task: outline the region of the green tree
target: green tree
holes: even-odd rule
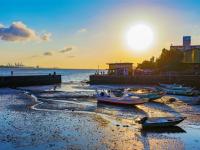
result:
[[[163,72],[164,71],[179,71],[184,69],[182,64],[183,56],[183,52],[182,52],[178,50],[172,49],[173,50],[168,50],[164,48],[162,51],[161,55],[155,60],[155,57],[151,57],[149,61],[147,60],[144,61],[140,64],[138,64],[137,68],[142,69],[154,69],[154,70]]]

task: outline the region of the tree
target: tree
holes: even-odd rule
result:
[[[137,68],[142,69],[152,69],[162,71],[160,72],[167,71],[179,71],[184,69],[182,64],[183,56],[183,52],[182,52],[178,50],[172,49],[173,50],[168,50],[164,48],[162,51],[161,55],[155,60],[155,57],[151,57],[149,61],[147,60],[143,61],[140,65],[139,63]]]

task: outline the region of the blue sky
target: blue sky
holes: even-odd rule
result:
[[[197,44],[200,39],[200,1],[196,0],[112,0],[0,0],[0,24],[2,24],[6,27],[8,27],[14,22],[21,22],[37,33],[37,36],[48,33],[51,33],[51,39],[47,42],[30,41],[28,42],[17,42],[1,40],[0,43],[0,50],[2,54],[7,56],[7,59],[0,59],[0,64],[5,64],[9,62],[22,62],[28,65],[38,65],[52,67],[52,66],[49,62],[53,61],[58,63],[53,65],[57,67],[76,68],[94,68],[98,65],[113,61],[132,61],[139,62],[152,56],[152,54],[159,55],[162,48],[167,46],[173,42],[176,44],[180,43],[183,35],[188,34],[193,36],[193,43]],[[155,32],[157,41],[148,53],[138,56],[132,52],[126,51],[127,48],[123,45],[123,33],[130,24],[137,22],[144,22],[151,25]],[[57,51],[67,47],[73,47],[72,51],[64,57],[58,55]],[[37,55],[39,56],[48,51],[52,52],[52,57],[31,57]],[[97,58],[101,55],[101,59],[88,61],[91,58]],[[85,64],[79,63],[85,60]]]

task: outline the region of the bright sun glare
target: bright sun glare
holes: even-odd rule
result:
[[[126,41],[129,47],[134,50],[139,51],[143,51],[149,49],[152,44],[154,39],[154,35],[152,29],[148,26],[144,24],[137,24],[139,25],[132,26],[128,31],[126,35]]]

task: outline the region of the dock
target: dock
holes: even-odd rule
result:
[[[174,84],[179,84],[192,87],[200,88],[200,75],[175,75],[171,76],[167,75],[142,75],[128,76],[124,76],[106,75],[90,75],[90,78],[89,83],[92,84],[98,84],[96,85],[105,84],[115,84],[134,85],[158,85],[159,83]]]
[[[61,75],[32,75],[28,76],[0,76],[0,87],[20,87],[27,86],[44,85],[48,85],[57,84],[61,83]]]

